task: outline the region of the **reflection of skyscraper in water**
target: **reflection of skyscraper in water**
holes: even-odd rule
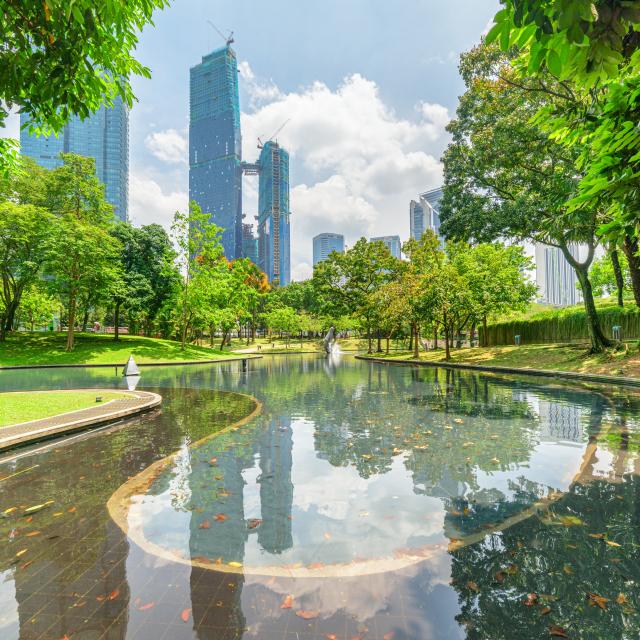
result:
[[[538,416],[540,428],[540,436],[542,440],[561,440],[579,442],[583,439],[583,419],[587,414],[587,410],[583,407],[566,401],[543,398],[534,393],[523,391],[514,391],[514,400],[525,400]]]
[[[293,547],[291,514],[293,498],[293,485],[291,480],[292,462],[292,438],[291,421],[289,416],[272,418],[267,429],[263,431],[259,443],[260,467],[261,471],[260,484],[260,496],[262,523],[258,530],[258,540],[263,549],[268,552],[276,554]]]

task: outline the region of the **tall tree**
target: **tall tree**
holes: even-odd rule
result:
[[[177,251],[176,261],[181,277],[175,312],[175,321],[183,350],[184,349],[190,332],[198,319],[202,317],[203,305],[207,304],[208,296],[204,295],[202,290],[210,277],[211,272],[219,269],[223,257],[223,249],[221,243],[221,228],[211,223],[209,215],[202,212],[197,203],[191,201],[188,213],[175,212],[172,228],[172,238]]]
[[[52,241],[58,221],[45,209],[31,204],[21,204],[8,201],[0,203],[0,276],[1,280],[0,299],[0,341],[4,341],[7,333],[13,327],[15,315],[25,290],[32,285],[40,276],[45,262],[50,258],[53,245]]]
[[[381,242],[369,242],[363,237],[357,243],[343,254],[334,252],[324,261],[317,265],[313,275],[314,288],[325,302],[326,307],[325,311],[337,316],[348,314],[358,315],[362,319],[368,338],[369,354],[372,350],[372,332],[375,313],[375,302],[370,295],[384,284],[394,279],[399,266],[399,261],[391,255],[387,247]]]
[[[104,187],[96,176],[94,160],[71,154],[62,154],[63,165],[52,171],[48,179],[47,205],[58,221],[52,238],[54,245],[47,270],[53,277],[52,285],[65,301],[68,328],[66,350],[73,350],[75,342],[75,325],[78,319],[79,304],[81,297],[89,292],[108,292],[119,277],[120,266],[118,256],[121,248],[118,241],[111,235],[110,230],[114,220],[112,208],[105,199]]]
[[[168,6],[168,0],[139,0],[135,2],[117,2],[110,0],[5,0],[0,8],[0,29],[4,43],[0,51],[0,129],[12,105],[18,105],[34,124],[34,129],[42,133],[59,133],[72,114],[85,118],[104,104],[110,105],[118,94],[130,107],[135,99],[129,79],[134,75],[150,77],[150,71],[133,57],[140,31],[151,22],[153,11]],[[17,143],[9,139],[0,139],[0,173],[17,163]]]
[[[580,149],[566,147],[551,139],[531,120],[545,104],[574,100],[572,88],[547,76],[524,82],[513,69],[508,58],[493,47],[481,45],[462,57],[461,70],[467,89],[460,101],[456,119],[448,126],[454,140],[444,154],[445,176],[445,192],[441,209],[444,234],[450,238],[484,242],[504,238],[527,240],[557,246],[576,273],[582,288],[592,351],[597,352],[612,344],[602,330],[597,313],[588,274],[598,241],[596,234],[603,213],[596,207],[569,209],[566,204],[576,190],[580,176],[577,162]],[[583,261],[575,257],[574,245],[586,244],[587,254]]]
[[[578,148],[581,178],[576,195],[568,203],[569,209],[604,207],[609,217],[599,231],[611,242],[622,245],[627,258],[636,305],[640,305],[640,256],[639,247],[640,191],[637,184],[640,167],[640,133],[636,124],[640,119],[640,4],[624,0],[543,0],[502,0],[504,7],[495,17],[495,24],[486,38],[490,42],[497,39],[505,52],[517,44],[518,52],[515,66],[520,77],[553,75],[566,87],[571,87],[573,95],[581,91],[588,91],[588,100],[565,100],[560,103],[544,105],[538,115],[538,123],[552,138],[570,149]]]

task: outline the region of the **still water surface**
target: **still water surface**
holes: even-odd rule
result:
[[[640,634],[640,397],[632,391],[558,383],[540,379],[366,364],[347,357],[334,361],[313,356],[281,356],[251,362],[247,373],[237,364],[144,369],[139,387],[159,392],[165,398],[161,409],[117,426],[23,452],[0,465],[0,638],[53,639],[143,638],[374,640],[592,638],[638,638]],[[0,372],[1,390],[123,386],[110,369]],[[225,429],[255,411],[258,400],[260,412],[237,429]],[[54,501],[29,515],[25,509]]]

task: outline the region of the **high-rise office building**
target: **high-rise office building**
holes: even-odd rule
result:
[[[373,237],[369,240],[372,242],[377,241],[383,242],[388,249],[393,257],[400,259],[401,257],[401,241],[398,235],[390,236]]]
[[[439,238],[443,244],[444,240],[440,233],[440,218],[439,207],[443,192],[441,188],[438,188],[419,194],[418,201],[411,201],[410,206],[410,236],[414,239],[419,240],[427,229],[432,230]]]
[[[539,291],[539,298],[540,302],[557,306],[568,306],[580,303],[583,299],[581,291],[577,286],[578,281],[575,271],[568,262],[559,248],[537,243],[535,249],[536,273],[536,279]],[[587,249],[584,245],[575,243],[570,246],[570,253],[579,260],[585,260]]]
[[[115,215],[121,220],[127,220],[128,212],[129,123],[128,108],[119,96],[115,99],[113,107],[101,107],[83,121],[77,116],[72,117],[58,137],[54,136],[43,136],[39,137],[30,134],[26,128],[21,128],[20,140],[22,153],[32,158],[40,165],[48,169],[53,169],[63,164],[59,153],[73,153],[95,159],[96,174],[105,186],[105,195],[108,202],[113,205]],[[26,124],[25,116],[21,114],[21,126]]]
[[[251,260],[254,264],[258,265],[258,241],[253,232],[253,225],[244,223],[242,225],[242,256]]]
[[[259,172],[258,259],[260,268],[264,271],[270,282],[283,287],[290,283],[290,227],[289,188],[289,153],[273,141],[268,141],[263,145],[258,162]]]
[[[237,60],[234,50],[228,45],[203,57],[201,62],[190,69],[189,181],[189,197],[199,205],[204,213],[209,213],[212,221],[223,229],[222,243],[227,259],[242,257],[242,190],[241,139]]]
[[[422,236],[426,228],[426,204],[420,201],[411,200],[410,205],[410,236],[412,239],[419,240]]]
[[[318,263],[327,259],[330,253],[334,251],[338,253],[345,253],[345,247],[344,236],[340,234],[330,233],[321,233],[313,238],[313,264],[314,268]]]

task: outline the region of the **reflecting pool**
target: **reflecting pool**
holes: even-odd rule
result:
[[[640,394],[604,386],[567,384],[542,379],[362,363],[350,357],[273,356],[252,362],[244,373],[239,363],[144,369],[139,387],[159,392],[164,398],[161,409],[120,424],[16,452],[0,461],[0,638],[67,639],[129,638],[411,640],[439,639],[638,638],[640,634]],[[0,372],[1,390],[125,386],[110,369],[62,369],[49,371]]]

